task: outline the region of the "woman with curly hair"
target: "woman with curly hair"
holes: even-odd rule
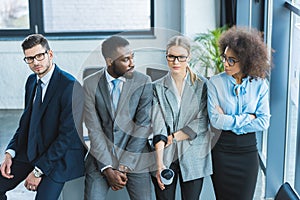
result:
[[[266,78],[271,68],[271,64],[267,47],[263,41],[261,35],[257,30],[233,27],[221,35],[219,42],[219,50],[223,53],[221,57],[225,71],[210,78],[208,85],[208,109],[211,125],[215,128],[221,131],[220,136],[212,151],[213,161],[213,173],[212,177],[216,198],[224,200],[237,200],[241,199],[246,200],[252,200],[255,189],[257,179],[259,164],[255,132],[267,130],[270,118],[269,101],[269,94],[268,82]]]

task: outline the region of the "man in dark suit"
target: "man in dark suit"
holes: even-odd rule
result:
[[[25,89],[25,108],[20,120],[18,129],[9,143],[6,150],[4,160],[1,165],[0,188],[0,199],[3,200],[7,199],[5,193],[10,190],[14,189],[19,183],[25,179],[25,186],[28,190],[37,191],[36,195],[36,199],[41,200],[53,200],[58,198],[66,181],[82,176],[84,172],[84,159],[85,149],[80,139],[80,135],[82,132],[82,115],[84,103],[82,88],[73,76],[61,70],[57,65],[53,63],[53,52],[50,48],[47,39],[43,36],[39,34],[34,34],[26,37],[22,44],[23,51],[25,56],[24,60],[29,66],[34,73],[28,77]]]
[[[138,200],[151,199],[151,183],[148,168],[143,155],[147,155],[146,151],[147,140],[150,130],[150,114],[152,99],[152,90],[150,77],[134,70],[133,53],[128,42],[125,38],[117,36],[113,36],[102,42],[102,53],[105,59],[107,67],[89,76],[84,80],[85,100],[85,122],[90,139],[90,152],[87,158],[86,163],[85,200],[96,200],[105,199],[109,188],[113,190],[118,190],[126,186],[128,192],[131,199]]]

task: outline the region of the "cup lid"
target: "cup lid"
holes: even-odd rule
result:
[[[163,171],[162,169],[161,176],[164,177],[165,179],[169,179],[168,180],[172,178],[173,176],[173,171],[169,169],[164,169]]]

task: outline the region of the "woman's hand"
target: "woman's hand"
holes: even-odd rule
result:
[[[219,106],[218,105],[215,107],[216,109],[219,113],[220,114],[224,114],[224,113],[223,109]]]
[[[156,173],[156,177],[158,185],[162,191],[163,189],[164,191],[165,187],[161,180],[160,173],[160,172],[167,167],[163,166],[159,168],[158,168]]]
[[[163,155],[165,146],[165,142],[161,140],[160,142],[159,140],[159,142],[155,144],[156,160],[157,171],[156,172],[156,177],[158,185],[159,186],[161,190],[163,190],[165,189],[164,185],[161,181],[160,176],[160,172],[164,169],[166,168],[163,162]]]
[[[168,135],[167,139],[167,143],[165,144],[165,148],[166,147],[173,143],[173,138],[174,140],[173,135]]]
[[[172,134],[168,136],[168,142],[170,137],[171,143],[175,140],[178,141],[176,142],[186,140],[190,139],[189,135],[188,135],[181,130],[179,130],[177,131]]]
[[[252,120],[256,119],[256,115],[254,114],[250,114],[250,116],[251,120]]]

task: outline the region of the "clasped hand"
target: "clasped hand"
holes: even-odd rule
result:
[[[105,176],[110,186],[114,191],[122,189],[126,184],[128,179],[126,173],[121,172],[117,170],[110,168],[106,168],[103,173]]]

